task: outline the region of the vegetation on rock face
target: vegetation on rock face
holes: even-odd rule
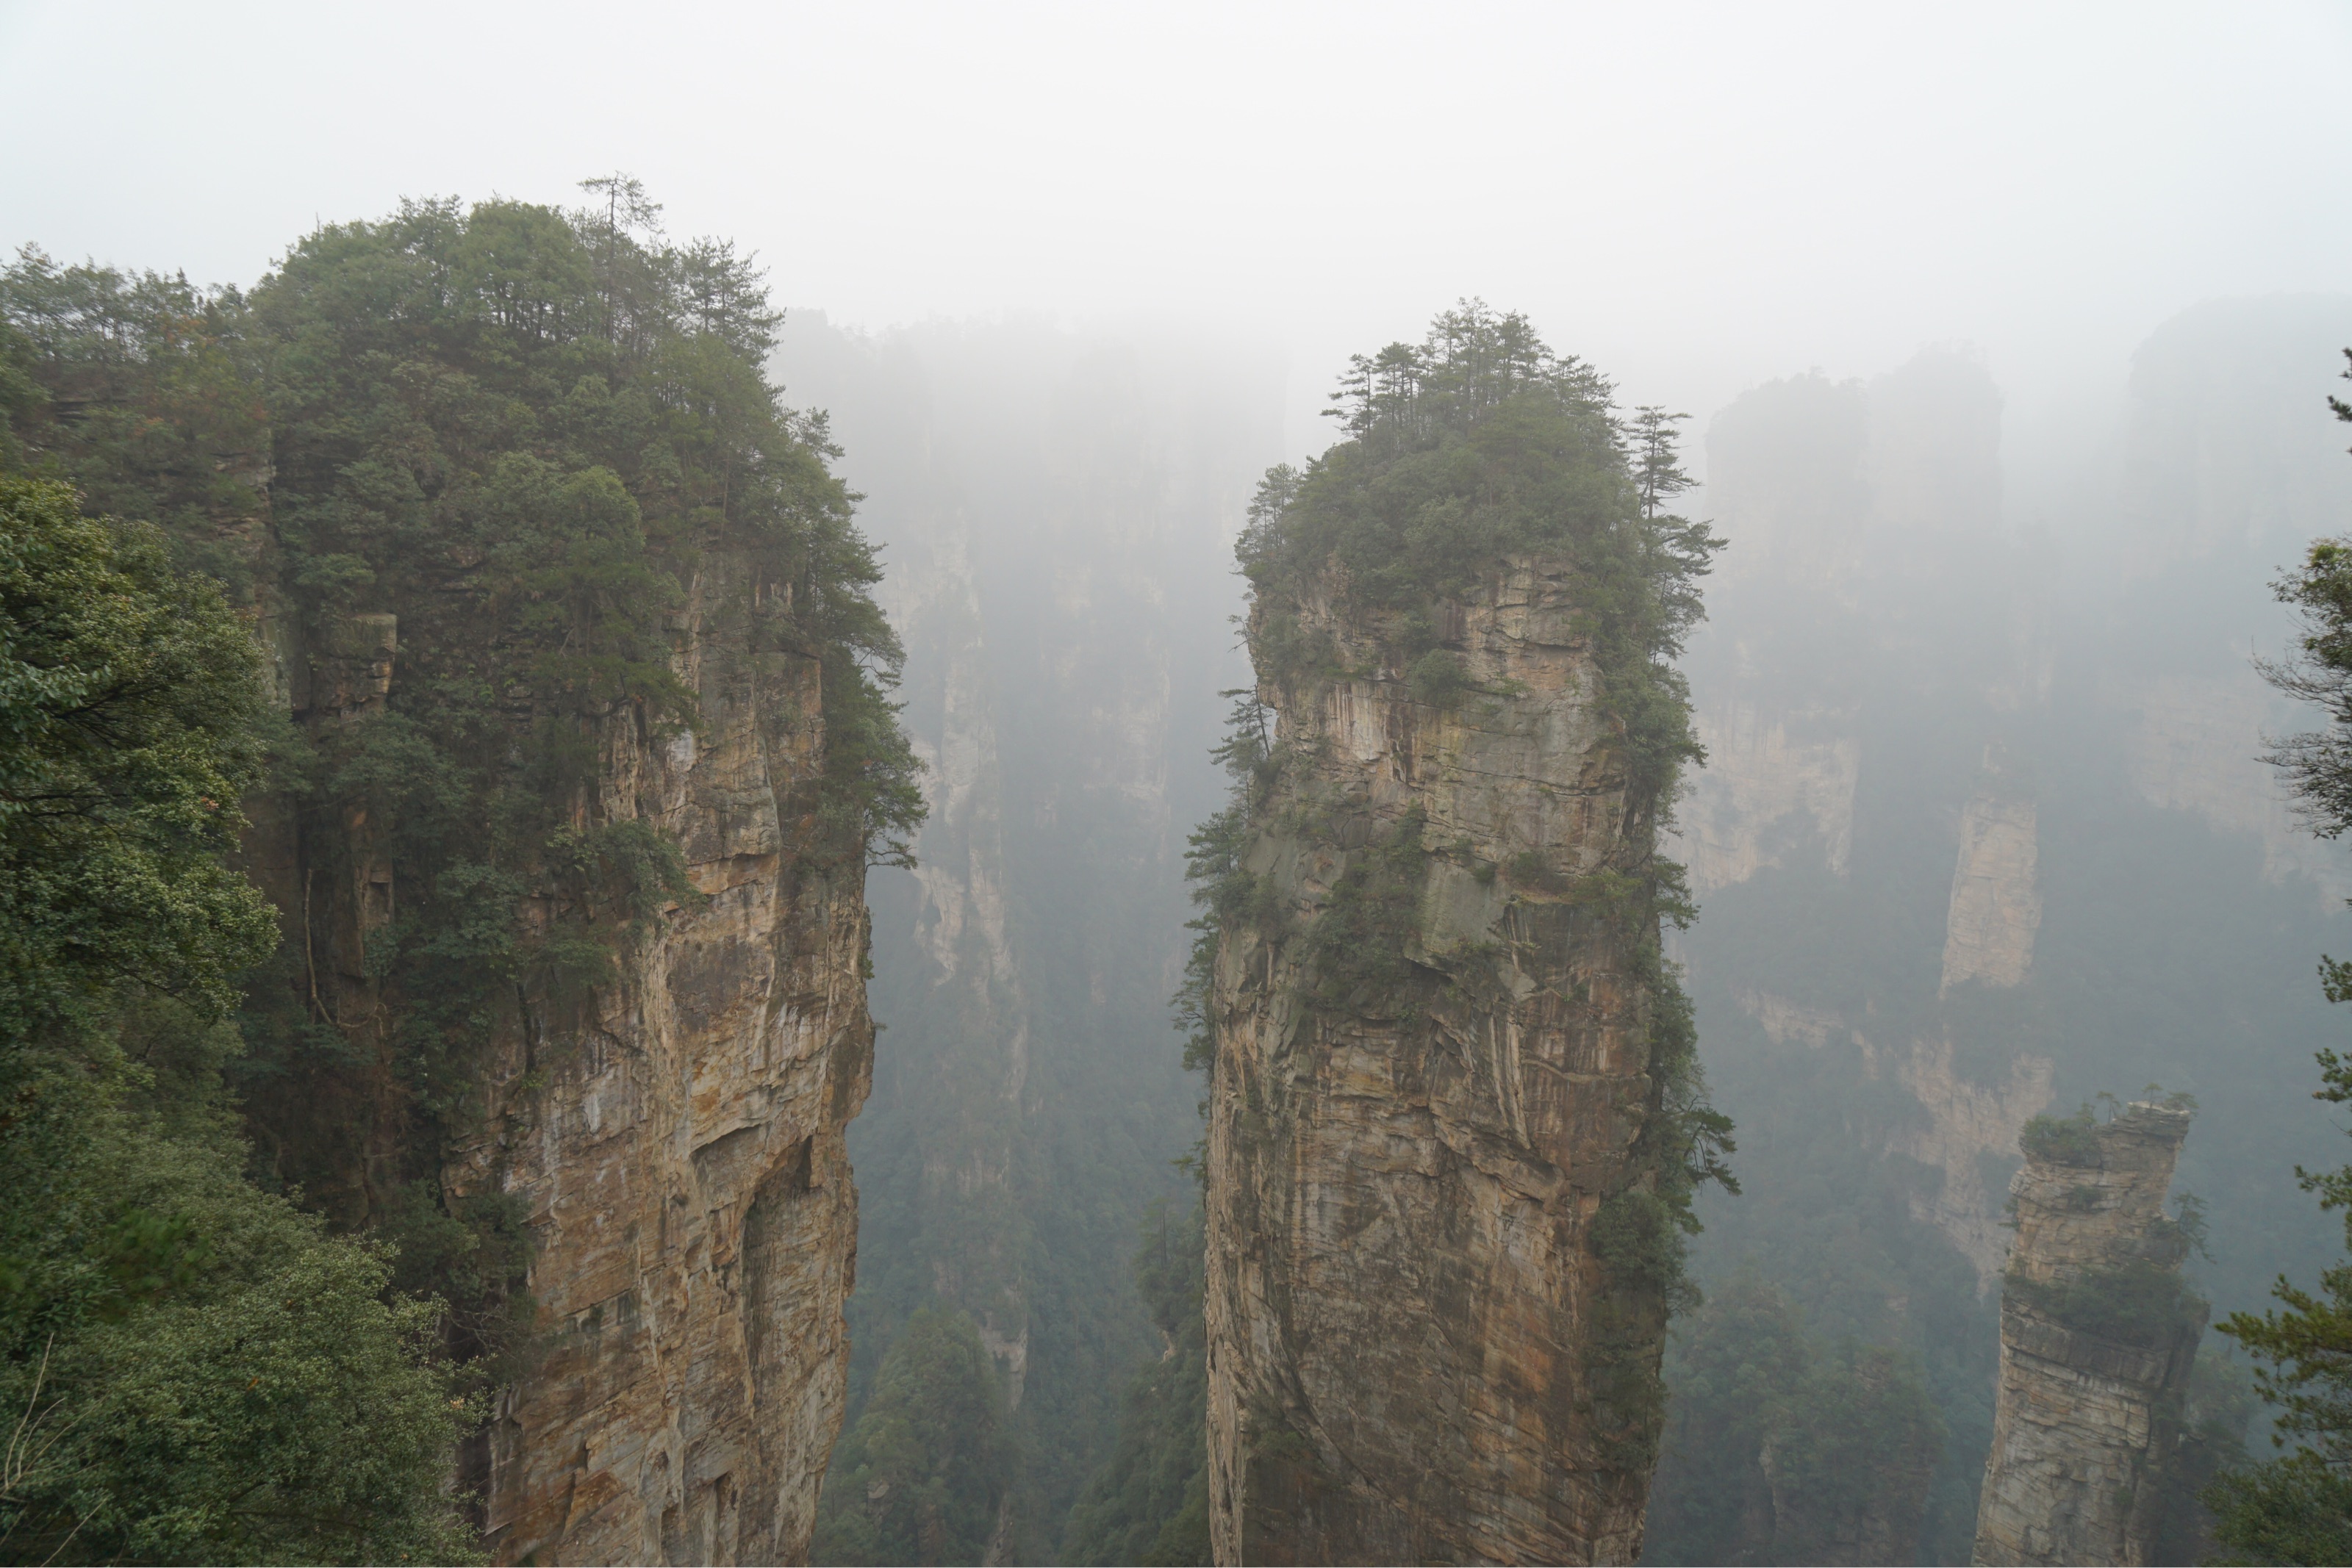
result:
[[[2042,1113],[2030,1118],[2021,1131],[2020,1145],[2025,1155],[2060,1165],[2095,1169],[2102,1162],[2092,1109],[2085,1104],[2074,1114],[2063,1117]]]
[[[2150,1261],[2128,1261],[2110,1268],[2084,1270],[2052,1283],[2032,1281],[2011,1271],[2003,1285],[2007,1294],[2077,1332],[2153,1349],[2162,1347],[2184,1326],[2200,1322],[2207,1305],[2182,1279],[2177,1267]]]
[[[0,1552],[206,1560],[461,1560],[470,1548],[440,1490],[470,1390],[513,1375],[528,1352],[527,1236],[508,1202],[441,1191],[444,1155],[478,1120],[482,1052],[502,1032],[538,1035],[581,1009],[621,954],[695,894],[678,846],[603,775],[616,748],[687,742],[699,712],[672,658],[688,593],[703,594],[715,658],[812,670],[824,725],[821,775],[782,807],[787,861],[812,878],[903,860],[922,801],[890,696],[899,649],[869,593],[880,572],[836,478],[823,418],[783,409],[764,369],[777,323],[753,266],[721,242],[669,243],[634,182],[609,180],[581,213],[514,203],[413,202],[387,219],[319,228],[249,293],[56,263],[29,248],[0,276],[0,467],[56,484],[7,478],[0,577],[0,1041],[16,1111],[0,1120],[0,1392],[37,1435],[0,1483]],[[366,1007],[350,1008],[319,951],[362,868],[386,889],[384,918],[363,926]],[[298,870],[256,864],[278,911],[236,869],[247,803]]]
[[[1674,662],[1703,612],[1698,583],[1721,539],[1662,507],[1691,483],[1676,459],[1673,415],[1643,408],[1629,423],[1612,412],[1610,384],[1582,361],[1553,354],[1522,317],[1468,303],[1437,317],[1425,341],[1358,357],[1333,402],[1349,436],[1299,472],[1284,466],[1268,473],[1235,552],[1255,591],[1251,644],[1262,681],[1297,692],[1318,681],[1374,673],[1342,670],[1296,618],[1301,602],[1328,593],[1421,701],[1445,706],[1464,698],[1460,668],[1438,646],[1448,601],[1522,553],[1541,552],[1570,575],[1599,670],[1598,711],[1614,726],[1627,802],[1617,860],[1563,890],[1538,855],[1507,869],[1515,880],[1560,893],[1622,939],[1649,1003],[1650,1061],[1659,1102],[1642,1135],[1664,1225],[1686,1231],[1696,1186],[1727,1178],[1728,1122],[1704,1103],[1689,1009],[1658,947],[1659,921],[1686,922],[1692,911],[1678,867],[1656,855],[1654,841],[1683,767],[1701,757],[1690,723],[1687,685]],[[1350,857],[1307,937],[1319,1006],[1411,1008],[1417,970],[1404,959],[1431,852],[1417,819],[1389,825]],[[1188,988],[1178,1007],[1193,1030],[1193,1060],[1206,1063],[1205,987],[1219,930],[1275,914],[1240,859],[1252,835],[1280,814],[1305,822],[1318,812],[1294,784],[1297,760],[1273,739],[1264,714],[1244,700],[1223,756],[1237,779],[1234,803],[1195,833],[1191,868],[1204,910]],[[1680,1247],[1662,1233],[1656,1243],[1679,1260]]]
[[[469,1561],[468,1535],[441,1489],[466,1406],[431,1357],[438,1305],[387,1290],[392,1264],[381,1247],[327,1236],[320,1220],[248,1185],[218,1070],[237,1048],[229,1014],[239,973],[275,942],[275,925],[258,893],[223,863],[243,825],[240,799],[261,774],[253,726],[266,701],[249,632],[211,581],[175,573],[156,528],[84,517],[69,486],[0,476],[0,1406],[12,1435],[0,1480],[0,1561]]]
[[[1423,692],[1450,702],[1456,679],[1421,663],[1438,650],[1444,602],[1493,572],[1507,557],[1541,550],[1571,571],[1602,674],[1601,710],[1622,725],[1630,795],[1662,811],[1679,768],[1699,756],[1689,728],[1687,686],[1672,662],[1703,613],[1698,583],[1720,538],[1661,507],[1691,483],[1677,465],[1671,416],[1642,409],[1629,429],[1610,408],[1611,385],[1581,361],[1554,355],[1523,318],[1469,303],[1437,317],[1423,345],[1393,344],[1370,361],[1360,355],[1336,400],[1349,436],[1299,472],[1284,466],[1269,473],[1236,551],[1257,598],[1251,643],[1262,676],[1279,683],[1338,672],[1328,652],[1309,647],[1290,607],[1314,584],[1327,582],[1381,636],[1393,669],[1416,672]]]
[[[1302,471],[1283,465],[1265,475],[1235,552],[1255,593],[1250,643],[1261,682],[1299,694],[1321,680],[1390,675],[1421,704],[1443,708],[1510,695],[1477,691],[1458,657],[1440,645],[1448,603],[1519,554],[1541,551],[1572,574],[1601,675],[1599,703],[1619,738],[1629,795],[1622,862],[1570,887],[1543,861],[1467,869],[1568,899],[1623,938],[1634,984],[1644,989],[1655,1105],[1643,1134],[1643,1189],[1614,1199],[1601,1236],[1631,1287],[1680,1299],[1682,1247],[1697,1184],[1727,1177],[1728,1123],[1704,1102],[1689,1011],[1658,948],[1658,921],[1689,915],[1678,872],[1650,842],[1682,765],[1698,756],[1675,655],[1701,612],[1696,583],[1719,539],[1662,509],[1689,482],[1675,459],[1674,416],[1644,409],[1627,426],[1610,412],[1608,384],[1581,362],[1554,356],[1522,319],[1467,304],[1437,319],[1426,341],[1358,359],[1335,401],[1349,436]],[[1303,767],[1253,693],[1238,692],[1220,759],[1234,781],[1230,801],[1190,839],[1195,941],[1174,1006],[1192,1069],[1211,1070],[1217,1047],[1210,1004],[1220,938],[1249,925],[1303,941],[1316,1008],[1412,1016],[1440,989],[1480,985],[1476,963],[1449,982],[1407,959],[1432,856],[1457,852],[1431,839],[1420,813],[1381,824],[1302,785]],[[1074,1562],[1148,1552],[1152,1561],[1205,1561],[1192,1535],[1198,1481],[1172,1484],[1203,1458],[1197,1390],[1180,1399],[1167,1392],[1198,1317],[1162,1321],[1180,1358],[1140,1374],[1116,1459],[1088,1494],[1101,1528],[1073,1538]],[[1344,863],[1322,907],[1304,931],[1288,932],[1271,883],[1244,863],[1254,841],[1271,829],[1344,847]],[[1380,671],[1348,669],[1329,635],[1301,624],[1296,607],[1324,592],[1378,645]],[[1595,1379],[1634,1425],[1654,1418],[1657,1389],[1639,1356]]]

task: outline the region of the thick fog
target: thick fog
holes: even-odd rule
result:
[[[1230,547],[1260,473],[1332,439],[1319,410],[1348,355],[1406,338],[1462,296],[1517,311],[1641,403],[1687,413],[1688,509],[1730,540],[1685,664],[1710,764],[1686,792],[1676,841],[1702,913],[1678,938],[1716,1103],[1738,1121],[1744,1196],[1706,1200],[1693,1270],[1706,1285],[1779,1291],[1806,1334],[1904,1347],[1944,1434],[1897,1531],[1927,1561],[1967,1560],[1990,1430],[2006,1193],[2025,1118],[2157,1081],[2201,1103],[2180,1169],[2213,1227],[2192,1277],[2221,1313],[2332,1260],[2338,1233],[2290,1174],[2343,1157],[2310,1059],[2344,1037],[2311,972],[2321,951],[2352,952],[2352,854],[2303,831],[2256,754],[2296,722],[2250,664],[2290,634],[2267,585],[2313,536],[2352,529],[2352,457],[2325,403],[2352,333],[2352,189],[2341,122],[2352,14],[2340,5],[2141,5],[1245,6],[172,7],[0,4],[0,244],[247,287],[313,225],[380,216],[411,195],[579,203],[578,181],[619,170],[641,179],[672,235],[720,235],[757,251],[787,320],[775,365],[791,403],[822,408],[888,573],[877,594],[907,643],[903,720],[928,770],[919,869],[873,874],[876,1092],[850,1139],[863,1202],[848,1427],[908,1315],[938,1299],[970,1315],[1003,1376],[1024,1456],[990,1560],[1134,1560],[1097,1487],[1130,1371],[1177,1343],[1129,1279],[1139,1222],[1185,1208],[1199,1092],[1165,1015],[1187,949],[1184,840],[1224,788],[1206,756],[1247,667]],[[1674,1439],[1660,1478],[1652,1560],[1727,1560],[1706,1512],[1717,1477]]]
[[[1463,293],[1508,302],[1649,400],[1705,413],[1756,381],[1807,366],[1865,374],[1929,341],[1977,344],[2017,406],[2115,381],[2120,355],[2170,312],[2204,297],[2333,287],[2352,230],[2339,113],[2352,20],[2336,5],[812,5],[324,8],[10,4],[0,7],[0,59],[7,63],[0,242],[248,282],[295,234],[425,193],[565,201],[578,178],[624,168],[646,181],[677,233],[725,233],[761,250],[782,299],[863,327],[1002,311],[1241,322],[1291,352],[1295,447],[1316,439],[1304,413],[1345,351],[1413,332],[1430,311]]]

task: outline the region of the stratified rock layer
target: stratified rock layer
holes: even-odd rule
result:
[[[1652,832],[1629,795],[1570,573],[1556,561],[1519,559],[1443,618],[1439,638],[1461,658],[1473,689],[1447,707],[1416,702],[1393,669],[1367,679],[1262,678],[1261,699],[1278,708],[1287,759],[1246,861],[1279,913],[1226,929],[1213,998],[1218,1048],[1210,1104],[1207,1288],[1211,1528],[1218,1563],[1633,1562],[1656,1441],[1654,1383],[1666,1313],[1661,1288],[1602,1260],[1602,1205],[1644,1187],[1634,1145],[1657,1107],[1648,1053],[1650,994],[1624,934],[1581,904],[1608,872],[1645,869]],[[1402,988],[1334,985],[1310,954],[1338,884],[1385,864],[1412,927]],[[1338,668],[1379,668],[1377,639],[1321,598],[1291,607],[1307,638],[1328,635]]]
[[[2027,1146],[2027,1161],[2012,1182],[2018,1231],[2003,1299],[2000,1367],[1994,1430],[1978,1520],[1974,1562],[1990,1564],[2147,1563],[2166,1507],[2160,1479],[2178,1439],[2181,1406],[2205,1317],[2195,1304],[2149,1332],[2130,1334],[2060,1317],[2048,1308],[2061,1292],[2133,1269],[2167,1277],[2181,1262],[2186,1242],[2162,1207],[2190,1116],[2184,1111],[2137,1103],[2111,1122],[2084,1131],[2089,1148],[2062,1161]]]
[[[598,808],[607,820],[646,819],[678,841],[704,902],[677,909],[616,952],[614,976],[569,1012],[551,1006],[488,1042],[483,1127],[453,1153],[443,1184],[455,1199],[495,1190],[519,1201],[534,1239],[530,1281],[541,1332],[535,1364],[500,1395],[488,1435],[487,1534],[499,1562],[718,1563],[804,1561],[824,1467],[842,1414],[847,1352],[842,1309],[854,1276],[856,1204],[844,1136],[869,1086],[873,1034],[862,978],[867,936],[861,864],[824,871],[803,860],[824,739],[817,660],[749,649],[740,607],[749,593],[713,556],[691,586],[679,672],[700,699],[699,732],[656,737],[624,722],[607,727]]]

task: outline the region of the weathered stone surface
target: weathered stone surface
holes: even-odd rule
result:
[[[842,1307],[853,1279],[856,1206],[844,1135],[869,1085],[873,1036],[862,976],[868,936],[860,866],[826,873],[802,859],[823,741],[818,663],[810,657],[749,652],[739,606],[749,593],[713,559],[690,587],[680,673],[700,697],[700,732],[655,737],[625,724],[607,730],[600,807],[606,820],[648,819],[677,840],[706,903],[668,912],[653,936],[623,946],[613,981],[568,1014],[551,1005],[490,1045],[481,1131],[454,1152],[443,1180],[453,1197],[496,1189],[519,1199],[530,1223],[541,1348],[536,1364],[501,1395],[488,1436],[487,1531],[498,1562],[766,1563],[805,1558],[819,1485],[841,1417],[847,1353]]]
[[[1833,874],[1846,874],[1853,847],[1854,805],[1861,761],[1859,740],[1847,730],[1853,716],[1833,712],[1786,713],[1767,711],[1753,702],[1732,700],[1698,713],[1696,724],[1709,761],[1692,781],[1677,813],[1675,853],[1685,864],[1692,890],[1699,895],[1748,881],[1764,867],[1780,864],[1786,854],[1784,825],[1802,825],[1818,834],[1825,865]]]
[[[2019,1228],[2003,1301],[2000,1367],[1993,1437],[1980,1502],[1973,1560],[1988,1564],[2146,1563],[2148,1560],[2166,1501],[2158,1484],[2178,1438],[2181,1406],[2204,1321],[2202,1309],[2141,1340],[2087,1331],[2046,1311],[2033,1287],[2058,1288],[2125,1266],[2178,1269],[2186,1245],[2162,1208],[2189,1114],[2160,1105],[2138,1103],[2095,1131],[2095,1163],[2062,1163],[2032,1151],[2012,1183]]]
[[[1631,1562],[1637,1556],[1657,1429],[1643,1401],[1664,1341],[1664,1293],[1615,1277],[1594,1249],[1594,1217],[1605,1199],[1643,1183],[1633,1148],[1655,1107],[1645,1024],[1651,999],[1623,940],[1570,897],[1580,878],[1643,862],[1654,831],[1627,791],[1565,568],[1521,559],[1449,615],[1442,634],[1483,691],[1447,709],[1413,702],[1399,674],[1261,684],[1292,747],[1286,811],[1268,817],[1247,860],[1283,906],[1279,927],[1229,928],[1218,956],[1213,1000],[1219,1045],[1210,1103],[1207,1291],[1211,1529],[1218,1563]],[[1407,953],[1422,979],[1408,1008],[1368,992],[1317,1001],[1301,937],[1347,873],[1419,813],[1425,857]],[[1330,634],[1341,666],[1377,667],[1375,642],[1319,600],[1295,607],[1309,634]]]
[[[2013,791],[1980,789],[1968,802],[1961,814],[1959,848],[1948,907],[1941,991],[1969,981],[2007,988],[2022,983],[2030,971],[2042,909],[2038,879],[2037,809],[2032,798]]]

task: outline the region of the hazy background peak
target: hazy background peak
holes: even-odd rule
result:
[[[644,178],[677,233],[726,233],[763,253],[781,299],[864,327],[1010,309],[1090,321],[1218,322],[1278,342],[1292,357],[1294,446],[1321,444],[1307,412],[1346,350],[1404,335],[1463,293],[1531,311],[1554,341],[1619,376],[1630,396],[1707,411],[1752,383],[1815,364],[1835,376],[1871,375],[1929,341],[1974,344],[2017,409],[2120,385],[2127,349],[2173,313],[2207,297],[2339,287],[2352,219],[2338,114],[2352,17],[2341,5],[948,5],[181,6],[0,4],[0,59],[12,84],[0,119],[0,242],[246,283],[313,222],[384,213],[404,193],[573,200],[578,178],[619,168]]]

